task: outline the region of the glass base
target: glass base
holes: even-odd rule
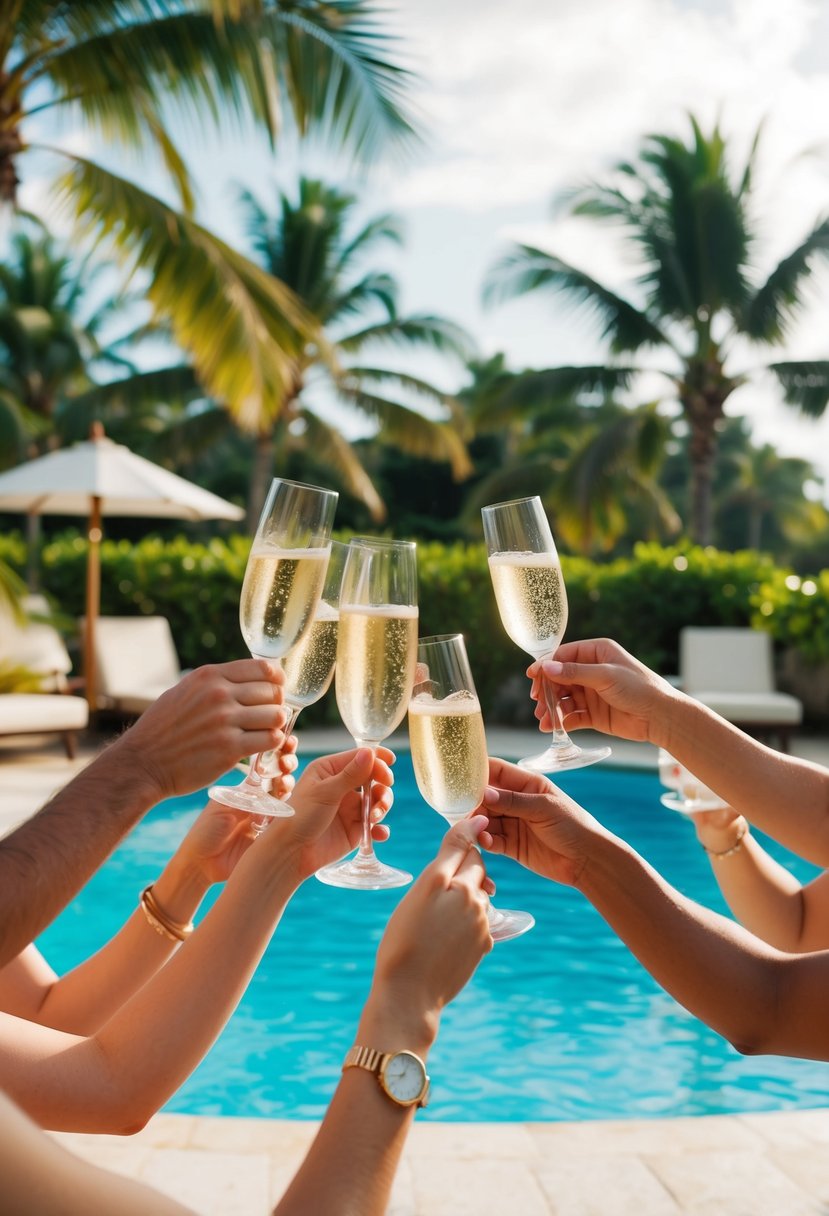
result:
[[[412,875],[406,872],[379,862],[375,856],[364,857],[358,852],[355,856],[345,859],[322,868],[316,872],[316,879],[327,885],[353,889],[376,890],[393,888],[406,885],[412,881]]]
[[[490,932],[494,942],[506,941],[524,934],[535,925],[535,918],[527,912],[509,909],[501,909],[490,905],[488,916]]]
[[[553,746],[548,748],[543,752],[520,760],[517,765],[524,769],[542,773],[552,773],[589,766],[610,756],[612,749],[608,746],[582,749],[573,743],[559,747]]]
[[[209,788],[208,795],[215,802],[232,808],[267,817],[292,817],[295,813],[293,808],[272,796],[260,788],[243,783],[237,786],[216,785]]]

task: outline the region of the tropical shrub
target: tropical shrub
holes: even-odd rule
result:
[[[768,630],[780,646],[794,647],[811,660],[829,660],[829,569],[807,580],[774,565],[770,557],[751,551],[728,553],[708,548],[639,544],[632,555],[603,565],[582,557],[561,557],[570,604],[567,637],[611,636],[653,668],[668,675],[678,670],[678,633],[683,624],[751,626]],[[239,535],[198,544],[182,536],[168,541],[149,536],[136,543],[104,540],[101,547],[101,612],[107,615],[164,614],[169,620],[183,666],[244,656],[238,617],[238,599],[251,540]],[[522,674],[529,660],[504,633],[494,601],[484,544],[443,544],[432,541],[417,546],[421,635],[464,632],[481,701],[491,719],[530,721]],[[86,542],[77,532],[66,532],[43,546],[41,565],[43,587],[61,612],[76,618],[84,613]],[[0,560],[22,572],[26,548],[19,533],[0,535]],[[336,720],[332,695],[304,712],[304,720]]]

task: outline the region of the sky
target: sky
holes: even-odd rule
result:
[[[402,286],[403,310],[441,312],[469,329],[484,356],[503,350],[513,368],[597,361],[604,351],[587,319],[543,293],[485,310],[480,289],[487,269],[512,241],[526,241],[547,248],[621,290],[633,271],[617,235],[553,209],[553,200],[564,188],[596,177],[617,160],[634,155],[643,135],[653,131],[687,134],[689,110],[709,126],[717,119],[741,160],[760,122],[763,126],[755,195],[763,249],[758,271],[765,274],[829,209],[829,0],[509,0],[386,0],[389,24],[400,35],[407,62],[420,78],[413,96],[427,138],[418,152],[339,179],[364,186],[369,212],[392,210],[405,220],[406,248],[390,260]],[[252,187],[266,201],[271,180],[290,188],[298,169],[347,175],[350,170],[283,144],[274,162],[261,142],[236,138],[223,141],[189,134],[187,155],[200,187],[200,219],[233,241],[242,239],[235,194],[239,182]],[[774,380],[760,376],[732,396],[726,412],[749,416],[755,442],[773,442],[782,454],[809,458],[829,482],[829,413],[819,422],[804,420],[782,405]],[[829,357],[829,270],[816,273],[808,312],[791,332],[781,358]],[[60,137],[111,166],[154,182],[155,170],[124,163],[71,130]],[[23,202],[42,207],[46,180],[36,177],[24,184]],[[458,387],[460,372],[449,368],[440,372],[448,389]],[[754,367],[757,355],[741,353],[739,370]]]

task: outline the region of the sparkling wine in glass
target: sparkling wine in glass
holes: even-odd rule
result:
[[[427,637],[418,642],[416,677],[408,714],[412,762],[419,791],[426,802],[452,824],[465,817],[480,804],[488,781],[489,765],[484,723],[469,664],[463,636],[455,634]],[[524,933],[536,923],[528,912],[496,908],[489,903],[488,912],[489,928],[494,941],[508,940]]]
[[[247,563],[240,600],[240,630],[252,656],[280,660],[312,626],[323,589],[331,546],[331,531],[338,496],[336,492],[283,479],[274,479],[262,512]],[[269,817],[293,815],[293,809],[269,794],[265,784],[269,779],[256,756],[251,759],[250,770],[244,782],[237,787],[213,786],[209,791],[210,798],[224,805]]]
[[[489,568],[501,619],[508,636],[522,649],[536,659],[552,658],[565,632],[568,614],[566,591],[555,544],[540,498],[536,496],[484,507],[482,513],[485,538],[489,555]],[[609,756],[611,749],[606,746],[583,749],[572,742],[564,728],[555,687],[546,681],[542,681],[553,730],[550,745],[544,752],[520,760],[520,766],[538,772],[552,773],[589,765]]]
[[[356,538],[350,542],[342,583],[336,662],[335,687],[339,714],[357,746],[377,747],[399,724],[406,714],[414,678],[418,621],[416,571],[416,547],[413,543],[371,538]],[[374,852],[371,834],[371,784],[362,789],[362,838],[357,854],[320,869],[316,877],[329,885],[372,890],[401,886],[412,880],[410,874],[380,862]]]

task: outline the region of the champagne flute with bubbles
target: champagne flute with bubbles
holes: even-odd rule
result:
[[[240,628],[253,657],[281,660],[311,627],[322,595],[331,546],[331,532],[338,496],[336,492],[283,479],[274,479],[264,506],[248,558],[240,600]],[[294,810],[268,793],[265,783],[269,778],[258,757],[251,757],[250,770],[244,782],[237,787],[211,786],[208,796],[223,805],[271,817],[292,815]]]
[[[565,632],[568,616],[566,592],[555,543],[540,498],[536,496],[484,507],[482,511],[484,534],[489,555],[489,567],[501,620],[509,637],[536,660],[552,658]],[[583,749],[572,742],[564,728],[555,687],[542,679],[543,689],[553,728],[551,743],[544,752],[520,760],[520,766],[534,771],[552,773],[589,765],[609,756],[611,749],[606,746]]]
[[[342,583],[336,661],[335,687],[339,714],[357,746],[376,747],[402,722],[408,708],[415,672],[418,622],[415,543],[358,537],[350,542]],[[362,838],[357,854],[318,870],[317,878],[330,885],[360,889],[385,889],[410,883],[412,875],[380,862],[374,853],[371,835],[371,784],[362,789]]]
[[[452,824],[465,817],[480,804],[488,781],[489,761],[482,712],[475,688],[462,634],[430,636],[418,642],[416,678],[408,715],[412,762],[418,787],[423,799]],[[522,935],[535,924],[534,916],[526,912],[496,908],[490,904],[488,908],[489,928],[494,941],[502,941]]]

